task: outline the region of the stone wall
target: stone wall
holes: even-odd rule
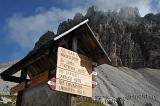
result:
[[[35,86],[35,87],[24,90],[22,101],[22,106],[66,106],[67,102],[67,94],[62,92],[54,91],[50,90],[47,84],[41,84],[43,85]]]

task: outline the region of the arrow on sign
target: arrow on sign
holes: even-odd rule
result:
[[[92,73],[92,88],[95,88],[97,85],[96,79],[97,75],[97,72],[93,70]]]
[[[56,78],[54,77],[52,78],[47,82],[49,86],[49,87],[51,90],[55,90],[56,86]]]
[[[95,88],[97,86],[97,82],[96,81],[92,81],[92,88]]]

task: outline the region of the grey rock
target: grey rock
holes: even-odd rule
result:
[[[68,102],[67,101],[67,94],[65,93],[52,90],[50,90],[47,84],[44,84],[37,86],[24,90],[23,96],[22,99],[22,106],[66,106]]]
[[[134,7],[122,7],[119,12],[120,17],[123,18],[127,19],[128,18],[132,18],[130,19],[140,17],[140,14],[138,8]]]
[[[73,19],[77,21],[78,21],[84,18],[84,16],[80,13],[76,13]]]
[[[160,74],[160,70],[158,69],[142,68],[144,69],[132,69],[125,67],[118,67],[118,68],[108,65],[104,64],[104,65],[99,66],[96,68],[97,74],[98,72],[97,81],[98,85],[93,90],[93,98],[97,99],[100,98],[103,102],[104,103],[109,100],[110,100],[114,103],[116,103],[117,98],[121,98],[123,106],[143,106],[143,104],[147,104],[151,103],[154,106],[159,106],[160,104],[160,80],[159,76]]]
[[[43,34],[35,44],[35,47],[32,49],[35,50],[39,48],[43,45],[47,43],[48,41],[53,40],[53,39],[55,36],[54,32],[48,31],[47,33]]]

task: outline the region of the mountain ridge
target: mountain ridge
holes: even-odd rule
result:
[[[159,21],[160,15],[157,13],[156,15],[152,14],[148,14],[144,17],[140,17],[139,12],[137,8],[129,7],[125,7],[120,9],[119,12],[115,11],[109,11],[105,12],[99,10],[93,6],[88,9],[86,14],[84,16],[80,13],[75,14],[74,18],[63,22],[59,25],[57,32],[57,36],[58,35],[69,29],[75,25],[81,22],[86,19],[89,19],[89,24],[92,29],[94,32],[98,40],[99,40],[106,51],[110,56],[110,58],[112,58],[114,53],[112,52],[114,51],[116,55],[114,58],[116,62],[117,63],[112,65],[117,66],[125,66],[133,68],[140,68],[145,67],[156,68],[160,68],[160,26]]]

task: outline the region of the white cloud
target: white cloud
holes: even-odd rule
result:
[[[150,0],[94,0],[94,4],[99,8],[102,10],[106,10],[111,9],[111,10],[114,9],[118,9],[125,6],[137,7],[139,9],[141,16],[143,16],[148,13],[151,12]]]
[[[19,15],[15,15],[11,17],[7,20],[7,24],[6,26],[8,33],[7,37],[5,37],[9,40],[7,41],[18,44],[21,48],[29,48],[33,47],[34,43],[38,40],[40,36],[49,30],[54,32],[56,31],[59,24],[61,22],[68,19],[69,18],[73,18],[74,14],[77,12],[84,12],[83,10],[79,8],[75,8],[71,10],[63,10],[58,8],[54,8],[54,7],[47,11],[40,11],[38,14],[36,9],[36,13],[34,15],[28,16],[27,17]],[[39,10],[37,11],[39,12]]]

